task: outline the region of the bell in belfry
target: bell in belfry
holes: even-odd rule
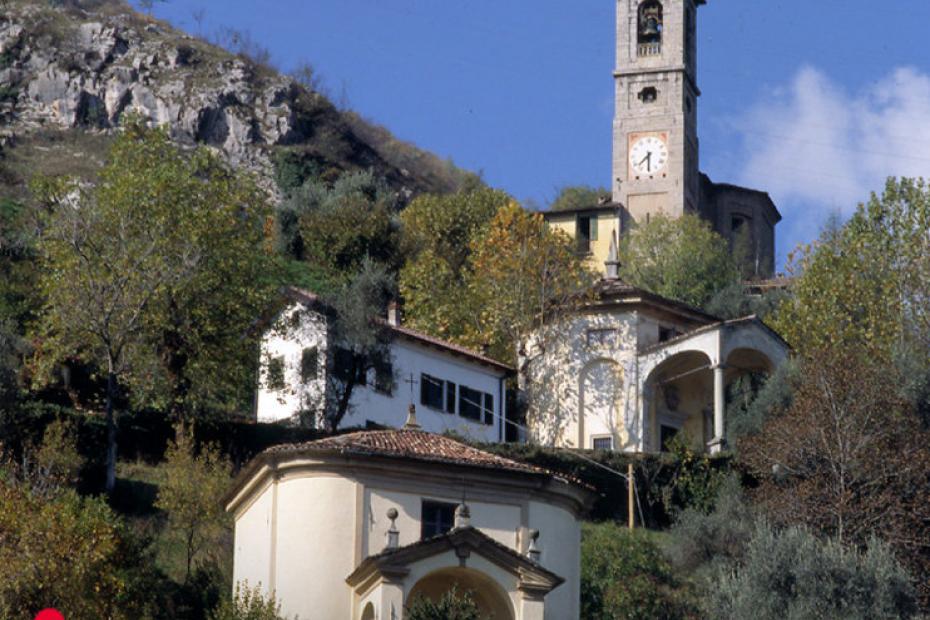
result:
[[[658,19],[654,16],[649,16],[646,20],[645,26],[643,31],[643,35],[647,37],[657,37],[660,33]]]

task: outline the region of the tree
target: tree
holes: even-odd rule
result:
[[[105,618],[130,620],[145,617],[152,591],[151,558],[140,541],[134,538],[102,498],[83,498],[71,489],[65,489],[51,497],[44,497],[21,485],[12,485],[0,471],[0,574],[0,618],[32,618],[37,610],[50,607],[66,610],[70,620],[94,620]]]
[[[337,286],[343,283],[357,273],[363,259],[367,257],[395,268],[399,267],[398,236],[396,214],[399,207],[399,196],[370,172],[346,172],[331,185],[320,179],[311,179],[290,193],[277,210],[277,246],[285,256],[305,263],[318,274],[319,278]]]
[[[518,204],[512,203],[499,210],[483,235],[473,241],[470,272],[468,278],[468,294],[474,304],[467,333],[461,338],[465,344],[484,349],[498,359],[509,361],[515,360],[518,342],[554,308],[563,308],[581,299],[594,280],[594,275],[585,267],[583,258],[574,252],[572,240],[560,232],[549,230],[541,214],[525,212]]]
[[[251,180],[235,174],[204,149],[186,153],[172,143],[166,129],[149,129],[138,119],[130,119],[112,148],[97,187],[76,187],[51,197],[52,211],[38,245],[42,263],[41,290],[45,301],[39,323],[39,366],[46,381],[55,363],[76,357],[98,365],[106,376],[107,464],[106,490],[112,491],[115,483],[116,443],[115,402],[125,388],[134,388],[139,396],[156,396],[179,416],[194,405],[223,399],[225,394],[240,396],[253,367],[251,359],[256,336],[248,330],[277,287],[271,256],[263,245],[268,209],[264,198]]]
[[[631,531],[619,525],[609,522],[600,524],[584,524],[582,533],[581,604],[581,617],[591,620],[611,620],[615,618],[641,619],[664,618],[670,619],[688,617],[688,607],[675,594],[677,584],[670,567],[659,549],[652,541],[649,533],[643,530]]]
[[[443,594],[437,602],[423,596],[416,597],[406,609],[404,617],[408,620],[487,620],[482,615],[470,592],[459,592],[456,586]]]
[[[212,550],[220,545],[220,539],[228,528],[228,520],[221,499],[230,482],[230,465],[216,446],[203,446],[197,453],[192,428],[177,424],[175,439],[169,446],[162,466],[164,479],[159,489],[155,506],[166,513],[169,531],[178,538],[185,552],[186,568],[184,579],[185,585],[190,579],[195,565],[210,557]]]
[[[794,347],[802,351],[816,351],[826,347],[864,347],[889,359],[894,348],[901,342],[916,342],[926,350],[930,343],[930,299],[926,294],[930,286],[930,190],[924,181],[890,179],[882,196],[873,194],[868,203],[860,206],[850,220],[842,226],[834,222],[825,229],[815,244],[803,247],[791,257],[788,270],[794,277],[790,298],[780,307],[773,324]]]
[[[866,352],[846,349],[825,351],[803,360],[793,384],[793,396],[784,408],[772,410],[759,433],[747,436],[737,444],[739,458],[759,482],[753,499],[777,525],[803,525],[836,538],[840,544],[864,545],[874,536],[889,544],[916,578],[925,606],[930,599],[930,559],[929,509],[921,491],[930,485],[930,436],[911,404],[901,397],[900,380],[892,368],[868,356]]]
[[[394,284],[385,267],[367,258],[362,261],[360,272],[335,294],[328,299],[335,316],[332,327],[332,339],[336,344],[336,350],[333,354],[333,372],[327,373],[330,395],[324,409],[325,420],[329,429],[335,432],[350,409],[352,395],[356,386],[364,382],[369,370],[375,370],[379,375],[390,367],[389,332],[381,317],[388,300],[394,298]],[[378,378],[393,383],[393,376]]]
[[[871,540],[863,553],[845,547],[833,539],[823,542],[803,528],[792,527],[779,531],[764,523],[757,525],[748,544],[744,558],[736,565],[720,565],[716,574],[707,584],[707,594],[702,600],[706,617],[733,620],[748,618],[771,620],[815,618],[859,619],[914,617],[917,612],[913,589],[906,571],[897,563],[889,548],[877,540]]]
[[[628,283],[665,297],[678,300],[696,307],[703,307],[719,292],[737,281],[739,274],[725,240],[713,231],[707,223],[695,215],[685,214],[675,220],[660,214],[637,226],[622,238],[620,246],[620,277]]]
[[[597,187],[582,185],[580,186],[566,186],[561,188],[558,194],[548,208],[552,211],[556,211],[589,208],[598,206],[604,198],[610,199],[611,195],[610,190],[604,187]]]
[[[482,233],[499,209],[512,202],[511,198],[501,191],[483,188],[467,192],[462,192],[446,196],[426,195],[417,198],[401,213],[402,235],[402,248],[408,258],[399,275],[399,288],[406,305],[406,320],[414,327],[443,338],[457,338],[463,335],[468,316],[476,308],[469,300],[466,283],[471,269],[470,259],[474,240]]]

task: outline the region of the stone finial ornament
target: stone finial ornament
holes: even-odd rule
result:
[[[399,545],[399,532],[396,527],[396,520],[399,515],[397,509],[392,507],[388,509],[386,514],[391,523],[391,525],[387,533],[388,542],[387,543],[387,549],[397,549]]]

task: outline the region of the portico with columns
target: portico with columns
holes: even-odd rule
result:
[[[604,277],[585,302],[556,312],[527,338],[520,350],[519,377],[526,404],[530,439],[544,445],[586,449],[607,449],[634,452],[661,452],[675,436],[693,448],[717,454],[726,446],[726,388],[741,375],[769,375],[788,358],[789,349],[784,340],[755,316],[723,321],[700,310],[628,285],[617,277],[615,242]]]

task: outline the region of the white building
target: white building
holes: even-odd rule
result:
[[[352,391],[348,413],[340,424],[341,428],[374,425],[397,428],[403,425],[408,404],[418,403],[420,425],[427,431],[438,433],[453,431],[467,437],[492,442],[505,439],[506,399],[505,380],[515,372],[511,367],[473,351],[432,337],[400,325],[394,312],[383,325],[389,336],[389,359],[364,373]],[[311,423],[320,427],[323,405],[338,397],[341,349],[333,337],[331,312],[313,293],[292,289],[289,294],[292,301],[278,316],[264,336],[261,345],[262,365],[256,400],[257,420],[265,422],[285,421],[309,415]]]
[[[227,498],[227,508],[235,517],[234,582],[275,594],[285,617],[332,619],[395,620],[403,619],[405,606],[421,595],[435,600],[457,583],[459,591],[471,590],[482,612],[498,620],[561,620],[580,617],[580,521],[594,499],[590,490],[534,466],[505,459],[410,425],[401,430],[358,432],[297,445],[278,446],[263,452],[241,472]]]
[[[611,449],[639,452],[660,451],[673,436],[683,437],[692,447],[717,452],[725,444],[726,385],[744,373],[770,373],[787,358],[790,349],[784,341],[755,316],[726,322],[681,303],[630,286],[617,278],[616,247],[613,243],[607,269],[608,276],[596,286],[592,300],[567,310],[533,333],[522,348],[520,382],[528,404],[527,420],[534,440],[545,445],[589,449]]]

